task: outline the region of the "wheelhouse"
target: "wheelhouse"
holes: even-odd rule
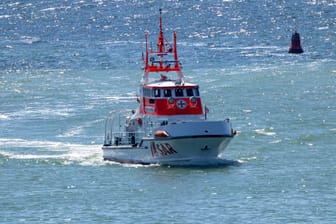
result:
[[[142,100],[140,101],[141,105],[140,107],[143,114],[148,114],[160,116],[175,115],[202,115],[203,113],[202,105],[198,85],[191,84],[179,85],[174,85],[170,82],[166,82],[165,85],[146,85],[142,86],[141,92]]]

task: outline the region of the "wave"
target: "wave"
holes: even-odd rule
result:
[[[39,37],[23,36],[20,37],[20,42],[26,44],[32,44],[36,43],[41,42],[41,38]]]
[[[60,134],[59,134],[55,137],[61,137],[59,138],[67,137],[71,137],[76,136],[81,134],[86,130],[84,129],[88,129],[94,125],[98,123],[103,123],[104,121],[104,119],[97,119],[92,121],[86,122],[81,125],[73,127]]]
[[[276,135],[276,131],[275,133],[271,127],[271,129],[267,129],[263,128],[264,129],[256,129],[255,131],[256,133],[261,135],[272,136]]]
[[[137,98],[136,96],[126,96],[128,97],[120,96],[107,96],[105,97],[104,98],[104,99],[116,101],[127,100],[133,100]]]
[[[9,118],[9,116],[4,114],[0,114],[0,120],[8,120]]]
[[[6,19],[12,17],[12,15],[0,15],[0,19]]]
[[[105,164],[103,160],[101,147],[100,145],[87,145],[50,141],[29,140],[21,139],[6,139],[2,138],[4,139],[0,139],[0,156],[7,157],[11,159],[30,160],[46,160],[50,159],[55,160],[60,160],[63,165],[76,163],[81,165],[92,166],[97,165],[101,165]],[[30,148],[34,150],[17,151],[21,148]]]
[[[56,108],[25,108],[24,110],[20,110],[15,112],[13,112],[9,115],[2,114],[0,115],[0,119],[6,120],[10,119],[14,117],[16,118],[25,117],[49,117],[54,116],[67,117],[71,116],[74,111],[74,109],[64,108],[54,109]]]
[[[279,51],[284,49],[284,47],[277,46],[273,46],[267,45],[269,46],[259,45],[260,46],[256,45],[252,46],[241,46],[243,47],[235,46],[227,46],[213,47],[209,49],[212,50],[229,50],[240,51],[249,50],[255,52],[257,50],[275,50]]]
[[[254,156],[251,157],[243,157],[239,159],[238,160],[239,163],[245,163],[252,160],[256,160],[258,158]]]
[[[68,10],[72,8],[69,6],[60,6],[58,7],[51,7],[39,10],[41,11],[39,12],[53,12],[57,10]]]

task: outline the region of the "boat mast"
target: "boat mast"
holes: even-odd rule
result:
[[[159,53],[164,53],[164,36],[162,28],[162,9],[158,10],[160,11],[160,27],[159,25],[160,30],[158,39],[158,43]]]
[[[145,65],[143,79],[143,83],[146,84],[148,80],[149,73],[174,72],[178,73],[177,74],[180,81],[184,83],[184,78],[181,70],[181,66],[178,60],[177,46],[176,39],[176,33],[175,31],[173,37],[174,43],[173,45],[166,41],[164,35],[163,31],[162,14],[162,9],[160,9],[160,15],[159,34],[157,42],[157,50],[153,52],[153,49],[148,49],[148,32],[145,32],[146,48],[146,53],[144,61]],[[165,60],[165,56],[169,55],[173,55],[173,59],[169,60]]]

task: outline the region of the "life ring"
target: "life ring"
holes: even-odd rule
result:
[[[188,105],[185,100],[179,99],[181,100],[177,100],[176,105],[179,109],[183,110],[184,108],[185,110]]]

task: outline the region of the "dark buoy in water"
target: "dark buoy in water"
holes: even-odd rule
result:
[[[291,41],[291,45],[289,49],[288,53],[292,53],[297,54],[303,53],[303,49],[302,49],[300,41],[300,36],[298,32],[297,34],[296,30],[292,35]]]

